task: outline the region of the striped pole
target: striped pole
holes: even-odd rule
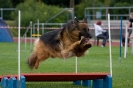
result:
[[[122,50],[122,18],[121,16],[120,23],[120,48],[119,61],[121,62]]]

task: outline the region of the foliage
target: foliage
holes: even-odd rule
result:
[[[24,2],[24,0],[11,0],[12,4],[12,5],[14,8],[20,3]]]
[[[44,22],[49,19],[49,18],[53,16],[62,10],[62,8],[58,8],[57,6],[48,6],[45,4],[41,2],[40,3],[35,1],[36,0],[32,1],[34,0],[29,0],[25,1],[25,2],[18,5],[17,8],[19,10],[21,10],[21,22],[22,26],[28,26],[28,25],[30,22],[31,21],[34,23],[36,23],[39,18],[39,22]],[[16,16],[17,14],[17,10],[16,13],[13,15]],[[17,21],[17,19],[19,18],[15,17],[16,21]]]
[[[117,7],[126,7],[130,6],[130,4],[126,2],[121,2],[117,3],[113,6]],[[119,10],[114,10],[114,13],[117,14],[124,14],[129,13],[128,10],[129,9],[117,9]],[[123,6],[121,6],[121,5],[122,5]]]
[[[88,7],[95,7],[93,8],[98,7],[111,7],[109,6],[114,7],[129,7],[133,5],[132,2],[133,4],[133,0],[129,0],[128,2],[123,0],[118,0],[120,1],[116,0],[82,0],[81,3],[75,6],[75,13],[80,19],[84,17],[84,11],[86,7],[90,8]],[[124,14],[128,14],[129,12],[129,10],[127,9],[112,9],[110,10],[109,8],[109,12],[112,14],[120,14],[118,15]],[[88,11],[90,15],[94,15],[96,14],[96,11],[100,10],[98,9],[99,10],[95,9],[92,9],[94,10],[90,10]],[[102,14],[106,14],[106,10],[101,10],[102,12]],[[92,18],[94,16],[91,16],[91,17],[90,19],[94,19],[95,21],[95,17],[93,18]],[[127,19],[126,15],[125,17],[124,15],[123,19]],[[106,17],[102,17],[102,19],[104,18]]]
[[[76,15],[79,19],[83,19],[84,17],[84,9],[87,7],[92,5],[92,0],[91,1],[89,0],[83,0],[81,3],[75,6],[75,17]]]
[[[7,1],[3,0],[0,0],[0,8],[11,8],[12,6],[11,0],[5,0]],[[11,14],[11,11],[3,11],[3,19],[10,19],[10,15],[8,14]],[[1,10],[0,13],[1,14]],[[2,15],[0,15],[0,16],[1,16]]]
[[[70,7],[69,3],[70,5],[70,0],[40,0],[43,2],[49,5],[56,5],[62,7]],[[81,1],[82,0],[73,0],[75,5],[79,4]]]
[[[24,14],[25,18],[24,16],[23,18],[28,20],[24,20],[27,21],[22,24],[26,25],[27,24],[29,20],[33,20],[35,18],[35,19],[39,19],[44,22],[51,17],[59,12],[60,12],[61,9],[66,7],[70,7],[70,5],[69,5],[71,0],[5,0],[7,1],[3,0],[0,0],[0,8],[16,8],[21,10],[22,8],[23,10],[22,15]],[[133,0],[127,0],[129,1],[121,0],[73,0],[75,5],[74,6],[75,10],[74,13],[75,11],[75,16],[79,17],[79,19],[82,19],[84,16],[84,9],[87,7],[100,7],[105,6],[109,7],[112,6],[110,7],[119,6],[132,6]],[[4,11],[4,19],[8,20],[11,19],[11,21],[15,17],[17,16],[17,12],[16,14],[12,13],[12,16],[10,11]],[[61,21],[63,18],[63,17],[59,18],[58,18],[55,20],[54,18],[55,22],[57,20],[57,21]],[[124,14],[128,12],[123,10],[121,10],[123,11],[122,13]],[[116,11],[117,13],[121,13],[121,11]],[[89,13],[93,14],[92,11]],[[116,12],[110,11],[111,12],[115,13]],[[36,20],[33,21],[36,22]],[[48,6],[51,5],[53,6]],[[66,12],[65,15],[66,17]],[[35,17],[31,17],[32,16],[33,16]],[[64,18],[65,19],[66,19],[68,18]]]
[[[5,0],[0,0],[0,8],[8,8],[12,7],[12,5],[11,0],[7,0],[5,3]]]
[[[130,13],[129,10],[129,9],[122,8],[124,9],[120,8],[122,9],[118,9],[112,10],[114,9],[110,10],[110,13],[115,14],[126,14]],[[131,5],[129,3],[125,2],[119,2],[115,4],[114,3],[114,7],[129,7]],[[126,15],[125,17],[124,15],[123,19],[127,19]],[[120,19],[120,18],[121,17],[117,18]]]

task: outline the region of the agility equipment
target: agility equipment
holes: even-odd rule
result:
[[[108,14],[108,24],[109,36],[109,49],[110,61],[110,74],[112,78],[112,56],[111,43],[111,37],[110,24],[110,14]]]
[[[12,34],[9,28],[5,28],[2,26],[7,26],[5,27],[9,26],[1,19],[0,20],[0,42],[14,42]]]
[[[125,45],[124,54],[124,58],[128,57],[127,56],[127,48],[128,50],[127,46],[128,36],[127,28],[127,24],[124,26],[126,26],[125,33]]]
[[[17,78],[13,76],[9,78],[7,77],[3,77],[1,80],[1,87],[4,88],[26,88],[25,79],[25,77],[24,76],[20,76],[20,82],[18,82]],[[19,85],[19,86],[18,87],[18,85]]]
[[[44,81],[49,82],[62,82],[67,81],[65,82],[73,81],[73,84],[76,85],[85,86],[95,88],[112,88],[112,77],[108,74],[110,73],[40,73],[36,74],[32,73],[30,75],[30,73],[28,74],[20,74],[24,76],[20,76],[19,88],[26,88],[25,81],[26,79],[26,82],[46,82]],[[2,88],[17,88],[16,86],[18,85],[17,76],[18,75],[12,75],[11,79],[9,74],[9,76],[7,74],[6,76],[1,79],[2,78],[0,78],[2,81]],[[8,79],[9,78],[9,81]]]
[[[111,48],[111,43],[110,44],[110,73],[77,73],[77,56],[76,59],[76,72],[74,73],[39,73],[35,74],[31,73],[27,74],[22,74],[22,72],[20,76],[20,11],[18,11],[18,18],[19,16],[18,27],[19,27],[18,30],[18,74],[16,75],[7,75],[0,77],[0,79],[2,82],[2,88],[26,88],[26,86],[25,79],[28,82],[43,82],[45,81],[50,82],[55,81],[53,82],[57,81],[55,82],[62,81],[73,81],[73,84],[78,85],[79,85],[95,88],[112,88],[112,65]],[[110,37],[110,26],[109,24],[109,35]],[[110,19],[110,15],[108,13],[108,18]],[[109,23],[110,25],[110,20],[109,19],[108,25]],[[110,42],[111,42],[111,37],[110,39],[109,37]]]
[[[122,18],[121,16],[120,23],[120,48],[119,61],[121,62],[122,50]]]
[[[133,56],[133,26],[132,27],[132,51],[131,52]],[[133,25],[133,23],[131,24]]]

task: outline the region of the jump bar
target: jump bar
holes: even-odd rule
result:
[[[45,81],[49,82],[56,81],[68,81],[83,80],[92,80],[99,79],[103,79],[108,75],[110,74],[108,73],[27,73],[23,74],[24,73],[20,74],[26,78],[26,82],[41,82]],[[6,77],[11,78],[9,77],[13,76],[17,78],[18,75],[3,75],[5,76],[1,76],[0,79],[0,81],[2,77]]]
[[[55,81],[68,81],[83,80],[92,80],[99,79],[103,79],[108,75],[110,74],[108,73],[38,73],[40,74],[36,73],[38,74],[21,74],[21,75],[25,76],[27,82],[36,82],[41,81],[39,82],[48,81],[48,82]]]

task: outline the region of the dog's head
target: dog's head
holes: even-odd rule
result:
[[[79,22],[77,18],[76,18],[70,22],[67,27],[69,28],[67,28],[70,34],[76,36],[74,37],[78,37],[78,40],[80,40],[82,35],[83,36],[87,39],[85,40],[88,40],[93,37],[91,35],[89,32],[89,28],[87,23],[87,19],[85,18],[84,17],[83,21]]]
[[[80,40],[82,36],[84,36],[87,42],[88,39],[88,42],[90,38],[92,38],[91,34],[89,32],[89,28],[87,23],[87,19],[85,18],[84,17],[83,21],[79,22],[77,18],[73,18],[75,19],[69,22],[65,25],[64,26],[64,30],[66,27],[66,29],[68,33],[68,34],[71,38],[72,39],[75,41]]]
[[[89,28],[87,23],[87,19],[85,18],[82,20],[84,21],[78,22],[77,18],[74,19],[76,22],[77,20],[78,30],[80,30],[79,34],[79,38],[81,38],[81,36],[83,36],[87,39],[91,39],[92,37],[89,31]]]

